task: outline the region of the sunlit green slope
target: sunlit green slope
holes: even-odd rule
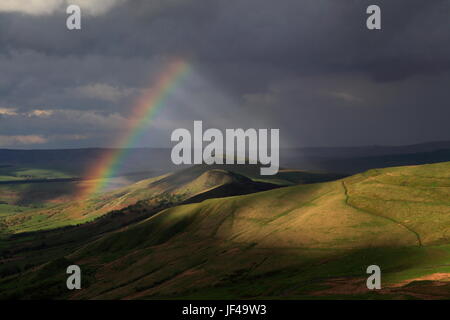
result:
[[[337,181],[281,188],[247,195],[216,199],[170,208],[136,224],[104,236],[64,258],[40,267],[18,279],[13,277],[0,282],[0,287],[13,296],[17,285],[23,289],[22,294],[29,297],[52,292],[72,299],[115,298],[130,299],[172,297],[211,298],[309,298],[317,297],[402,298],[448,298],[450,273],[450,162],[441,164],[373,170]],[[68,263],[76,263],[89,273],[83,290],[70,294],[64,288],[64,273],[56,277],[54,271]],[[383,270],[383,291],[370,293],[365,286],[366,269],[369,264],[378,264]]]
[[[122,209],[140,202],[151,208],[164,204],[168,206],[175,205],[192,198],[192,202],[197,202],[205,199],[252,193],[277,187],[281,185],[289,185],[297,183],[309,183],[317,181],[331,180],[340,176],[334,174],[312,173],[295,170],[282,170],[278,175],[267,177],[263,182],[259,175],[259,166],[253,165],[236,166],[230,165],[225,166],[221,169],[217,166],[199,165],[154,178],[144,180],[114,191],[77,200],[71,200],[52,205],[47,205],[43,208],[20,213],[16,212],[2,219],[5,232],[16,233],[43,230],[85,223],[112,211]],[[90,180],[82,183],[92,183]]]

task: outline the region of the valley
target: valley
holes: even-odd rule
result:
[[[350,176],[281,169],[276,177],[258,176],[259,166],[196,166],[141,181],[83,201],[75,200],[53,206],[0,215],[2,230],[0,241],[0,298],[5,299],[17,298],[82,299],[314,299],[445,299],[450,289],[450,162],[434,164],[374,169]],[[78,264],[83,271],[83,289],[75,292],[65,290],[65,265]],[[383,290],[371,291],[365,287],[365,268],[372,264],[380,265],[383,273]]]

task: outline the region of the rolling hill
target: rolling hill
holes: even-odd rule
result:
[[[210,198],[247,194],[279,187],[279,186],[333,180],[343,176],[334,174],[314,173],[296,170],[281,170],[277,175],[262,179],[257,165],[248,165],[240,166],[234,165],[216,166],[198,165],[158,177],[143,180],[125,187],[99,195],[93,195],[86,199],[82,199],[65,201],[33,210],[26,208],[18,212],[11,210],[12,214],[3,218],[3,229],[8,233],[16,233],[42,230],[80,224],[90,221],[115,210],[120,210],[138,203],[147,209],[151,209],[171,206],[185,202],[196,202]],[[82,188],[83,183],[92,183],[92,181],[80,182]],[[17,205],[14,201],[8,205]]]
[[[450,296],[450,162],[429,165],[376,169],[335,181],[285,187],[244,195],[210,199],[200,202],[175,206],[153,213],[150,217],[117,230],[100,235],[68,252],[53,256],[50,262],[29,268],[18,276],[13,273],[0,280],[1,298],[137,299],[190,298],[337,298],[403,299],[408,298],[443,299]],[[65,290],[65,267],[70,264],[79,264],[84,272],[83,289],[75,292]],[[382,268],[383,290],[370,292],[365,286],[366,267],[375,263]],[[205,180],[219,183],[240,180],[214,172],[182,185],[175,190],[196,189],[198,185],[205,186]],[[166,186],[164,178],[155,182],[162,188]]]

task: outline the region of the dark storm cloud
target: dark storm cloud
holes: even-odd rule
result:
[[[162,0],[156,1],[130,0],[118,3],[104,14],[83,14],[82,31],[68,31],[65,27],[66,14],[59,9],[48,15],[0,12],[0,108],[11,108],[22,114],[38,109],[58,110],[50,118],[24,122],[26,118],[12,115],[0,117],[0,135],[14,131],[18,136],[21,130],[28,133],[77,135],[77,127],[89,132],[92,145],[107,143],[108,130],[116,130],[120,117],[126,117],[133,102],[169,57],[176,56],[190,57],[196,71],[206,82],[198,87],[211,92],[207,95],[198,91],[191,94],[194,103],[174,102],[175,108],[164,112],[166,127],[150,139],[151,143],[164,144],[170,128],[196,116],[216,126],[258,126],[281,127],[287,144],[326,145],[382,143],[408,143],[417,141],[450,138],[441,119],[450,116],[448,109],[449,94],[447,89],[450,67],[450,49],[448,21],[450,2],[443,0],[426,1],[420,0],[376,1],[382,10],[382,31],[368,31],[365,25],[366,9],[374,1],[356,0],[333,1],[329,0],[226,0]],[[87,129],[94,114],[108,119],[93,130]],[[382,133],[378,128],[383,121],[385,129]],[[63,109],[73,114],[64,116]],[[361,132],[355,139],[354,130]]]
[[[116,7],[104,15],[84,17],[82,32],[71,32],[63,28],[66,15],[59,13],[49,16],[24,16],[20,14],[3,14],[0,42],[3,52],[14,50],[34,50],[49,55],[117,55],[127,57],[149,57],[160,54],[190,54],[202,61],[220,61],[242,63],[257,62],[283,67],[296,72],[308,73],[338,71],[358,71],[372,73],[382,80],[384,70],[388,79],[394,79],[393,70],[398,69],[399,77],[412,75],[412,70],[419,72],[437,72],[442,67],[448,69],[450,49],[447,24],[450,5],[448,1],[378,1],[383,13],[383,31],[369,32],[365,26],[365,10],[372,1],[288,0],[277,1],[269,0],[214,0],[210,1],[190,0],[143,1],[133,0]]]

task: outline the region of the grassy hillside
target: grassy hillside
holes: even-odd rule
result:
[[[145,202],[147,208],[154,208],[162,203],[178,204],[184,201],[195,202],[209,198],[245,194],[271,189],[281,185],[291,185],[295,183],[308,183],[316,181],[332,180],[339,176],[332,174],[314,173],[292,170],[281,171],[278,175],[267,178],[263,181],[259,175],[259,166],[254,165],[240,166],[226,166],[222,169],[217,169],[218,166],[209,166],[203,165],[192,167],[154,178],[143,180],[125,187],[99,195],[95,195],[87,199],[73,200],[71,195],[78,190],[96,181],[79,181],[76,186],[62,183],[59,189],[53,193],[54,184],[41,186],[31,193],[27,186],[14,186],[15,192],[19,187],[29,191],[28,193],[12,192],[4,195],[11,200],[15,195],[24,199],[11,202],[9,204],[23,203],[27,199],[39,209],[11,215],[3,219],[3,223],[7,228],[9,233],[29,232],[85,223],[114,210],[119,210],[140,202]],[[51,201],[40,205],[36,199],[45,199],[45,194],[51,194],[55,197],[55,193],[61,195]],[[225,169],[234,169],[231,172]]]
[[[36,297],[84,299],[127,298],[318,298],[449,298],[450,284],[450,162],[430,165],[373,170],[337,181],[287,187],[247,195],[207,200],[203,202],[172,207],[133,225],[102,236],[73,252],[21,275],[8,277],[0,281],[3,297]],[[69,292],[64,288],[65,280],[64,267],[72,263],[79,264],[85,272],[84,289],[76,292]],[[382,268],[383,291],[372,292],[365,287],[366,268],[373,263]]]

